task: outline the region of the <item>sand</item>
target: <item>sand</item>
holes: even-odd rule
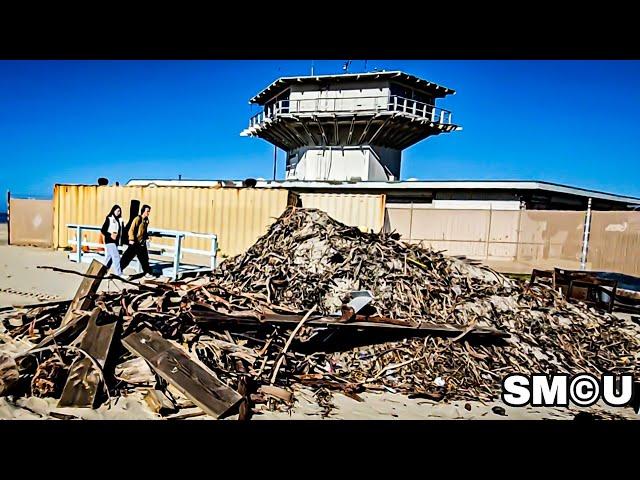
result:
[[[88,264],[84,263],[79,264],[68,259],[68,252],[34,247],[10,246],[6,245],[6,224],[0,224],[0,307],[25,305],[54,300],[69,300],[73,298],[83,277],[70,274],[64,274],[48,270],[38,269],[37,266],[48,266],[57,267],[84,273],[88,269]],[[102,283],[100,291],[108,290],[121,287],[121,282],[107,281]],[[2,291],[11,288],[19,294]],[[134,273],[134,269],[128,268],[126,273]]]
[[[640,418],[631,408],[615,408],[600,404],[587,409],[568,408],[510,407],[499,401],[488,403],[473,401],[463,402],[436,402],[419,399],[409,399],[406,395],[386,393],[366,393],[360,394],[364,401],[360,402],[338,393],[334,394],[333,401],[335,408],[329,415],[325,415],[322,410],[313,400],[313,392],[307,389],[297,390],[295,405],[291,412],[270,412],[265,410],[253,416],[253,420],[398,420],[539,420],[543,419],[572,420],[578,412],[589,412],[596,413],[604,411],[628,420],[636,420]],[[116,419],[121,420],[159,420],[163,417],[151,411],[143,400],[143,391],[139,390],[126,397],[120,397],[111,401],[111,405],[103,405],[97,409],[77,408],[57,408],[57,399],[29,397],[20,399],[0,398],[0,419],[59,419],[61,415],[70,415],[71,419],[102,420]],[[195,407],[180,410],[177,415],[187,420],[215,420]],[[493,407],[503,407],[504,415],[494,412]],[[231,415],[223,420],[236,420],[238,415]]]

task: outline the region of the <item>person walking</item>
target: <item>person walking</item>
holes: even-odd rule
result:
[[[142,209],[140,214],[134,218],[129,228],[128,236],[129,240],[129,245],[122,257],[120,264],[122,271],[126,268],[134,257],[137,257],[145,275],[145,278],[155,278],[152,273],[149,263],[149,257],[146,243],[148,239],[148,231],[149,217],[151,209],[150,205],[143,205]]]
[[[122,270],[118,248],[122,243],[123,224],[122,219],[122,211],[120,205],[114,205],[105,220],[101,228],[101,232],[104,237],[105,249],[105,263],[108,269],[111,265],[114,272],[117,276],[122,276]]]

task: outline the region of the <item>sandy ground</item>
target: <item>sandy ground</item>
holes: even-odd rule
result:
[[[365,393],[361,395],[364,401],[359,402],[336,392],[333,398],[334,409],[327,416],[313,400],[313,393],[309,390],[305,389],[296,391],[295,407],[289,412],[270,412],[265,410],[253,416],[253,420],[386,420],[538,420],[542,419],[573,420],[578,412],[600,413],[604,411],[628,420],[636,420],[640,419],[631,408],[615,408],[599,405],[589,409],[536,408],[532,407],[521,408],[509,407],[501,402],[485,403],[475,401],[463,402],[435,402],[427,400],[411,399],[404,395],[385,393]],[[32,397],[16,399],[0,398],[0,419],[71,419],[104,420],[112,419],[125,420],[161,420],[161,416],[151,411],[143,400],[143,391],[137,391],[128,396],[112,400],[110,406],[104,405],[97,409],[67,408],[57,408],[57,399]],[[188,420],[215,420],[196,407],[181,409],[176,415]],[[224,420],[236,420],[238,415],[231,415]]]
[[[296,400],[294,408],[289,412],[272,412],[264,411],[254,416],[255,420],[334,419],[369,420],[376,419],[573,419],[576,413],[585,410],[552,408],[516,408],[507,406],[499,402],[484,404],[480,402],[437,402],[421,399],[410,399],[404,395],[388,393],[365,393],[360,395],[365,401],[359,402],[339,393],[334,394],[333,401],[335,407],[327,417],[316,403],[310,390],[302,389],[295,392]],[[54,266],[84,272],[88,265],[69,261],[65,252],[29,247],[6,246],[6,224],[0,224],[0,306],[21,305],[46,301],[25,294],[43,294],[59,299],[70,299],[74,296],[82,277],[38,269],[38,265]],[[34,419],[57,418],[106,419],[162,419],[159,415],[153,413],[142,399],[143,391],[137,391],[130,395],[112,400],[111,405],[104,405],[97,409],[57,408],[57,400],[52,398],[0,398],[0,419]],[[640,419],[630,408],[613,408],[602,405],[588,410],[595,411],[600,408],[615,415],[631,419]],[[193,420],[213,420],[196,407],[181,410],[178,414]],[[119,288],[114,282],[103,282],[101,289]],[[504,408],[505,416],[491,410],[496,406]],[[24,294],[14,294],[3,292],[7,288],[11,288]],[[230,421],[238,417],[231,415]],[[18,344],[15,349],[23,349]]]
[[[89,264],[79,264],[68,259],[68,252],[34,247],[8,246],[6,241],[7,237],[6,224],[0,224],[0,308],[13,305],[19,306],[54,300],[65,300],[72,299],[83,277],[36,268],[40,266],[52,266],[85,273]],[[109,281],[102,284],[99,290],[106,290],[121,287],[120,282]],[[133,269],[127,269],[127,273],[134,273]],[[7,292],[10,288],[14,293]]]

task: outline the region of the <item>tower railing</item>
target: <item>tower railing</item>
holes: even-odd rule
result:
[[[436,123],[447,125],[451,124],[452,112],[434,105],[395,95],[388,96],[359,96],[332,98],[319,98],[290,100],[290,99],[281,100],[265,107],[265,109],[250,118],[249,126],[254,127],[268,120],[272,120],[283,114],[308,113],[377,113],[386,111],[399,112],[430,121]]]

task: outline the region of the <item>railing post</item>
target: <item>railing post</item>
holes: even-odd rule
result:
[[[217,236],[213,236],[211,242],[211,250],[210,265],[212,270],[214,270],[217,266]]]
[[[394,95],[394,101],[393,103],[394,107],[394,111],[397,111],[397,96]]]
[[[173,267],[174,272],[173,273],[173,281],[177,281],[178,272],[180,263],[181,251],[182,238],[183,234],[176,234],[174,243],[175,247]]]
[[[76,227],[76,236],[77,258],[77,262],[81,264],[82,248],[82,235],[81,237],[82,232],[82,228],[79,224]]]
[[[435,106],[434,106],[431,111],[431,121],[434,122],[435,122],[436,109]]]
[[[441,110],[440,114],[440,118],[439,123],[444,123],[444,110]]]

